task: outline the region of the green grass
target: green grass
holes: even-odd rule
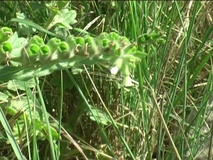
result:
[[[211,147],[212,133],[212,119],[207,117],[212,110],[213,80],[213,54],[212,41],[213,35],[212,14],[212,2],[201,2],[197,1],[183,2],[163,2],[129,1],[121,2],[117,1],[107,2],[71,2],[70,6],[77,11],[77,22],[69,32],[77,36],[87,34],[98,35],[102,32],[116,32],[129,38],[132,42],[136,42],[140,50],[144,50],[146,55],[131,73],[131,77],[136,81],[134,87],[122,87],[122,75],[110,75],[109,67],[102,64],[84,67],[82,73],[78,73],[76,69],[56,72],[48,76],[36,79],[32,88],[27,81],[24,85],[24,90],[8,89],[7,83],[0,83],[0,100],[1,112],[0,119],[2,124],[1,129],[5,131],[0,133],[0,146],[7,146],[0,149],[0,153],[4,158],[13,159],[24,156],[28,159],[36,160],[41,159],[113,159],[160,159],[164,160],[181,159],[212,159]],[[23,13],[35,23],[28,24],[32,27],[36,24],[39,34],[49,39],[47,33],[55,34],[53,29],[46,30],[52,21],[54,16],[45,5],[38,5],[37,1],[17,3],[1,2],[2,6],[9,9],[14,8],[14,12],[7,15],[0,14],[0,24],[7,24],[16,28],[14,21],[8,22],[15,17],[15,13],[19,11]],[[20,100],[20,106],[14,114],[12,109],[19,107],[13,103]],[[3,100],[6,95],[10,97],[8,104]],[[19,35],[23,30],[19,27]],[[27,6],[24,11],[22,4]],[[13,137],[7,135],[13,132]],[[65,3],[60,5],[63,9]],[[82,31],[83,27],[88,30]],[[202,150],[204,145],[206,149]]]

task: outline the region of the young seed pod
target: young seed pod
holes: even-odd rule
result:
[[[118,48],[114,50],[113,56],[117,58],[118,57],[123,54],[123,49],[119,48]]]
[[[12,46],[10,42],[6,41],[0,44],[0,54],[4,54],[9,53],[12,51]]]
[[[103,51],[104,54],[109,53],[111,49],[109,45],[110,45],[110,40],[108,39],[102,39],[102,40],[98,42],[97,40],[96,43],[100,49],[101,54]]]
[[[44,44],[44,42],[42,38],[36,35],[32,37],[29,42],[29,46],[31,44],[35,44],[39,46],[43,46]]]
[[[69,36],[66,40],[66,42],[69,46],[70,50],[69,53],[69,57],[71,57],[75,56],[75,50],[77,43],[76,45],[76,41],[74,37],[75,36]]]
[[[84,38],[85,43],[89,44],[87,45],[92,45],[94,42],[94,38],[88,35],[87,34]]]
[[[104,48],[109,46],[110,42],[110,40],[108,39],[104,39],[102,40],[101,41],[101,47],[103,47]]]
[[[121,47],[124,47],[131,44],[128,38],[124,36],[121,36],[119,39],[119,43]]]
[[[2,27],[0,30],[0,43],[2,43],[4,41],[8,40],[13,34],[13,32],[11,28],[6,27]]]
[[[106,48],[103,53],[102,58],[105,60],[107,60],[111,62],[118,58],[119,58],[119,57],[123,51],[121,48],[114,48],[109,46],[109,47]]]
[[[6,41],[0,44],[0,61],[5,61],[7,57],[7,53],[8,55],[12,50],[12,46],[10,42]]]
[[[115,51],[116,49],[120,48],[118,42],[116,41],[111,41],[109,44],[109,46],[111,50],[111,51]]]
[[[109,37],[108,35],[109,40],[116,41],[120,38],[120,35],[114,32],[109,33]]]
[[[52,54],[50,47],[47,45],[42,45],[44,46],[40,47],[39,54],[39,60],[42,64],[43,63],[50,61],[51,57],[51,52]]]
[[[96,38],[96,42],[100,42],[104,39],[108,39],[109,34],[105,32],[103,32],[97,37]]]
[[[78,54],[83,56],[84,54],[84,48],[85,42],[83,37],[75,37],[76,45],[75,50],[75,54]]]
[[[60,39],[53,37],[55,38],[51,38],[47,43],[47,45],[52,53],[53,52],[56,50],[57,50],[58,46],[60,45],[61,41]]]
[[[134,43],[124,48],[124,52],[123,53],[127,55],[129,54],[134,55],[134,54],[137,50],[137,47]]]
[[[88,35],[84,37],[85,39],[85,43],[86,45],[85,46],[86,50],[85,48],[85,53],[87,53],[89,55],[94,55],[98,54],[98,47],[95,42],[95,39],[92,37]]]
[[[72,50],[73,48],[74,50],[74,48],[76,45],[76,41],[74,37],[75,36],[70,35],[72,36],[67,37],[66,41]]]
[[[68,54],[70,49],[69,46],[67,42],[61,42],[59,46],[58,47],[58,51],[57,49],[58,53],[57,51],[58,55],[58,58],[61,59],[68,59],[70,55]]]
[[[36,61],[38,57],[40,48],[39,46],[35,44],[32,44],[28,46],[27,50],[27,54],[29,59],[31,63],[33,62],[37,62]]]
[[[75,37],[76,44],[78,44],[82,46],[85,44],[85,41],[83,37]]]

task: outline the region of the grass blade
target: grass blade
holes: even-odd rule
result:
[[[20,148],[17,143],[13,135],[13,133],[9,124],[6,118],[2,109],[1,107],[0,110],[0,120],[2,124],[7,135],[9,141],[17,158],[17,159],[22,160],[24,160],[24,158],[20,149]]]

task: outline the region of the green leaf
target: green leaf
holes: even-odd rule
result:
[[[27,67],[23,67],[5,66],[0,66],[0,81],[6,81],[14,79],[21,80],[25,81],[35,77],[37,76],[38,77],[45,76],[51,74],[53,71],[60,70],[74,66],[75,62],[75,60],[64,60],[66,61],[62,61],[59,63],[54,63],[54,62],[38,67],[31,66]]]
[[[50,129],[52,136],[54,140],[58,140],[59,136],[58,132],[52,127]],[[46,134],[48,134],[48,127],[45,123],[45,125],[43,125],[43,128]]]
[[[22,54],[23,49],[27,44],[28,43],[27,39],[26,39],[22,37],[19,38],[17,32],[15,32],[13,36],[8,40],[12,45],[12,49],[13,48],[11,52],[8,56],[9,61],[10,59],[11,64],[16,66],[20,65],[20,63],[16,63],[19,62],[24,63],[26,58],[25,55]]]
[[[34,79],[31,79],[27,81],[26,82],[17,80],[10,80],[7,85],[7,89],[14,91],[20,90],[25,91],[25,84],[29,87],[27,88],[31,88],[35,87],[35,83]]]
[[[67,9],[62,9],[61,11],[56,14],[53,20],[48,27],[48,29],[49,29],[56,25],[61,25],[68,29],[72,29],[73,28],[69,25],[71,25],[77,22],[75,19],[76,17],[76,11]]]
[[[16,18],[12,18],[11,21],[14,22],[22,23],[32,27],[40,31],[53,36],[56,37],[61,37],[59,36],[58,35],[51,32],[45,29],[39,25],[29,20]]]
[[[25,98],[27,97],[22,97],[22,98],[19,99],[21,100],[12,100],[9,106],[7,108],[6,106],[6,111],[9,115],[13,116],[18,113],[22,113],[19,118],[23,120],[24,120],[25,117],[30,124],[33,117],[34,120],[35,119],[39,120],[40,118],[39,112],[35,110],[34,110],[33,106],[35,105],[33,101],[33,100]],[[34,114],[32,116],[30,113],[30,112]]]
[[[4,102],[8,102],[8,101],[7,98],[8,100],[8,95],[7,95],[4,93],[0,92],[0,103]]]
[[[59,88],[60,88],[61,84],[61,78],[57,78],[60,77],[61,72],[54,72],[51,76],[51,78],[50,83],[55,86]],[[63,75],[64,78],[63,79],[63,88],[64,90],[69,89],[69,90],[73,88],[73,84],[71,83],[69,78],[67,74]]]
[[[31,35],[37,30],[28,25],[23,23],[19,23],[18,31],[19,33],[20,34],[24,36],[25,36]],[[22,20],[26,19],[26,18],[24,14],[25,13],[21,13],[17,12],[16,14],[16,18],[20,19],[24,19]]]
[[[91,107],[91,111],[90,109],[91,112],[88,112],[88,114],[91,120],[96,121],[97,121],[102,124],[105,125],[109,125],[111,122],[109,118],[106,113],[103,112],[105,111],[95,108],[96,107]]]

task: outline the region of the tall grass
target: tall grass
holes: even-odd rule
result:
[[[211,41],[212,35],[212,26],[211,11],[209,5],[212,3],[193,2],[112,2],[107,5],[102,2],[104,10],[98,8],[97,15],[104,17],[104,26],[107,31],[116,31],[128,37],[133,41],[137,41],[139,36],[155,31],[161,32],[165,39],[165,44],[154,44],[152,43],[142,44],[138,41],[140,47],[145,49],[147,55],[145,59],[142,59],[134,74],[135,79],[139,82],[138,86],[130,91],[121,90],[122,99],[120,112],[117,113],[121,118],[123,124],[127,124],[127,128],[123,129],[123,134],[129,141],[127,142],[132,150],[136,159],[151,159],[155,157],[159,159],[176,159],[195,158],[201,144],[206,142],[202,142],[201,137],[202,127],[205,123],[205,115],[210,108],[208,101],[212,95],[212,78],[212,45]],[[121,151],[123,159],[128,157],[125,151]],[[193,134],[194,138],[190,137],[189,130],[193,130]],[[129,128],[137,128],[137,131],[133,131]],[[204,136],[208,137],[210,131]]]

